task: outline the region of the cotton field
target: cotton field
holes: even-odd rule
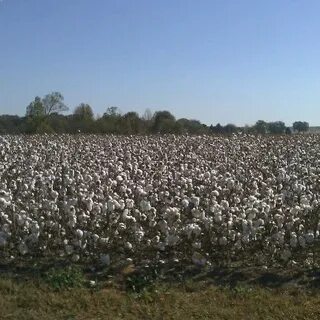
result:
[[[172,263],[204,265],[245,265],[250,263],[261,266],[279,265],[288,266],[295,265],[310,266],[318,263],[320,187],[320,137],[316,135],[277,137],[259,137],[244,135],[228,137],[196,136],[142,136],[128,137],[89,135],[46,135],[40,136],[0,136],[0,261],[13,262],[34,259],[64,259],[68,261],[109,265],[119,261],[132,261],[135,265],[154,263],[168,264]]]

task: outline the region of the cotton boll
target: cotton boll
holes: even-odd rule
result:
[[[223,219],[221,213],[218,213],[214,215],[214,221],[217,223],[221,223]]]
[[[219,240],[219,244],[222,246],[224,246],[228,244],[228,241],[226,237],[224,236],[222,237],[220,237]]]
[[[229,202],[226,200],[222,200],[221,202],[221,206],[225,209],[229,208]]]
[[[126,242],[124,245],[125,249],[130,250],[132,250],[133,246],[130,242]]]
[[[78,229],[77,229],[75,233],[75,234],[79,239],[83,238],[83,237],[84,234],[82,230]]]
[[[126,230],[126,225],[123,223],[119,223],[118,228],[119,231],[123,231]]]
[[[188,208],[189,206],[189,201],[187,199],[183,199],[181,203],[184,208]]]

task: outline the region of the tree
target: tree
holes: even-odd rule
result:
[[[175,117],[168,111],[159,111],[154,114],[153,119],[152,132],[155,133],[173,133],[174,130],[175,132]]]
[[[108,107],[106,111],[103,115],[103,117],[120,117],[121,115],[121,114],[118,107],[114,106],[110,106],[112,107]]]
[[[277,122],[272,122],[268,123],[268,127],[267,125],[268,131],[272,134],[284,134],[286,129],[285,123],[281,121],[275,121]]]
[[[122,125],[121,125],[123,133],[128,134],[135,134],[140,133],[140,132],[142,128],[142,121],[139,116],[138,113],[134,112],[127,112],[122,118]]]
[[[255,131],[259,134],[266,134],[267,132],[268,125],[265,121],[261,120],[258,120],[254,126]]]
[[[66,111],[68,111],[68,107],[64,104],[64,98],[62,94],[58,92],[53,92],[51,93],[46,95],[42,100],[43,105],[44,107],[44,111],[45,115],[48,115],[52,113],[58,113]]]
[[[45,115],[45,107],[41,98],[37,96],[27,107],[26,110],[26,116],[37,117],[41,117]]]
[[[94,116],[93,110],[89,104],[81,103],[80,105],[76,107],[74,111],[74,115],[78,118],[82,120],[93,120]]]
[[[299,132],[299,133],[302,132],[307,132],[309,129],[309,123],[307,122],[297,121],[293,123],[293,130]]]
[[[236,125],[232,124],[227,124],[224,128],[224,132],[228,134],[236,133],[237,132],[237,128]]]
[[[147,108],[144,113],[142,119],[145,121],[151,121],[153,117],[153,115],[152,111],[148,108]]]
[[[207,132],[208,130],[207,126],[201,123],[200,121],[196,120],[191,120],[184,118],[180,118],[182,119],[177,120],[177,122],[181,127],[181,131],[185,133],[186,132],[192,134],[202,134]]]
[[[215,134],[220,134],[224,133],[224,127],[219,123],[217,124],[216,125],[216,126],[211,125],[210,127],[210,131]]]
[[[290,128],[291,127],[286,127],[285,132],[285,134],[290,135],[292,134],[292,132]]]

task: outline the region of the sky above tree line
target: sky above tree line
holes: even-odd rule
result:
[[[92,0],[1,0],[0,5],[0,114],[25,114],[26,106],[37,96],[42,96],[53,91],[61,91],[71,112],[81,102],[90,104],[96,114],[102,115],[109,106],[117,106],[123,112],[134,110],[142,114],[146,108],[153,110],[169,110],[178,118],[183,117],[197,119],[207,124],[218,123],[252,124],[259,119],[270,121],[280,120],[290,124],[296,120],[308,121],[312,125],[320,125],[320,18],[320,0],[270,0],[266,1],[246,0]]]

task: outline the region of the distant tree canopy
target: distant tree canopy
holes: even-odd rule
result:
[[[80,105],[76,107],[74,111],[74,115],[79,119],[84,120],[93,120],[94,116],[94,115],[93,111],[89,104],[81,103]]]
[[[37,96],[26,108],[26,113],[25,117],[21,117],[12,115],[0,115],[0,134],[39,133],[92,133],[115,134],[204,134],[230,135],[240,132],[251,134],[289,134],[297,132],[305,132],[309,130],[309,125],[307,122],[299,121],[294,122],[292,128],[286,126],[283,121],[269,122],[259,120],[252,126],[237,127],[236,125],[230,123],[225,125],[218,124],[208,126],[195,119],[191,119],[181,118],[177,120],[173,114],[167,110],[161,110],[154,113],[147,109],[141,117],[137,112],[131,111],[122,114],[117,106],[107,107],[102,116],[95,117],[92,107],[86,103],[82,103],[75,107],[73,113],[68,115],[62,114],[69,109],[65,104],[63,95],[58,92],[53,92],[41,98]]]
[[[68,111],[69,108],[64,104],[64,98],[61,93],[57,92],[53,92],[51,93],[46,95],[42,100],[43,106],[44,104],[45,115],[49,115],[53,113],[58,113],[66,111]]]
[[[266,134],[268,129],[268,123],[262,120],[258,120],[254,126],[255,131],[259,134]]]
[[[269,133],[274,134],[284,134],[286,130],[286,126],[284,122],[280,121],[275,121],[277,122],[271,122],[267,124],[267,129]]]
[[[293,130],[299,132],[307,132],[309,129],[309,123],[307,122],[297,121],[293,123]]]

